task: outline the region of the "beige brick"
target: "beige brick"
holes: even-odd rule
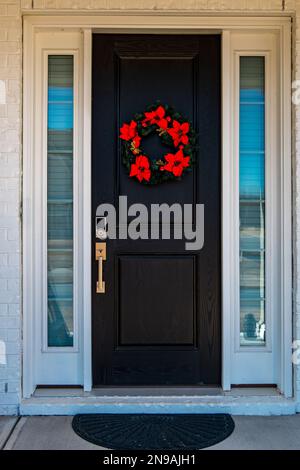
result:
[[[7,5],[7,16],[14,16],[14,17],[19,15],[20,13],[20,8],[19,4],[15,5]]]
[[[58,11],[60,9],[72,9],[73,1],[69,0],[57,0],[57,3],[56,3]],[[89,2],[90,1],[85,2],[88,4]]]
[[[294,11],[296,8],[296,0],[286,0],[285,3],[285,10],[288,11]]]
[[[5,53],[5,56],[4,54],[0,54],[0,67],[6,67],[8,63],[8,57]]]
[[[22,32],[20,29],[21,28],[9,28],[8,31],[8,37],[7,35],[8,41],[19,41],[21,40]]]
[[[20,67],[21,63],[21,55],[19,54],[14,54],[16,55],[10,54],[7,57],[7,62],[8,66],[16,67],[16,66]]]
[[[7,29],[0,28],[0,39],[1,43],[3,41],[7,41],[8,37],[8,33]],[[0,45],[0,49],[1,51],[1,47]]]
[[[207,0],[207,8],[210,10],[218,10],[220,7],[219,1],[217,0]]]
[[[15,53],[20,52],[20,43],[16,41],[6,41],[8,42],[3,42],[1,45],[1,53]]]
[[[20,116],[20,105],[16,104],[8,104],[7,107],[7,115],[8,117],[17,118]]]
[[[56,9],[57,7],[56,0],[45,0],[45,8],[48,9]],[[74,5],[77,1],[78,4],[78,0],[74,0]]]
[[[20,74],[20,72],[19,68],[15,67],[11,67],[9,68],[0,68],[0,79],[2,79],[2,80],[6,78],[11,79],[15,78],[19,78]]]
[[[32,0],[21,0],[21,6],[22,10],[30,10],[32,7]]]
[[[36,9],[41,9],[45,8],[45,0],[33,0],[33,8]]]
[[[96,9],[100,9],[100,10],[109,8],[108,7],[108,0],[90,0],[92,1],[87,1],[88,7],[86,8]],[[122,2],[118,2],[118,0],[117,1],[118,5],[125,3],[121,1]],[[111,3],[113,3],[112,1]],[[119,6],[118,7],[119,9]]]
[[[4,104],[0,104],[0,118],[2,117],[6,117],[8,112],[7,107],[8,106]]]

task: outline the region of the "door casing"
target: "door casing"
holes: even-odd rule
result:
[[[34,173],[35,150],[40,137],[34,130],[35,117],[32,98],[34,94],[34,80],[37,64],[34,47],[41,34],[49,34],[51,39],[51,30],[63,35],[62,29],[77,32],[81,39],[82,61],[81,65],[82,77],[82,126],[78,140],[78,145],[83,161],[83,189],[81,203],[82,228],[79,241],[83,270],[83,316],[81,320],[81,334],[79,347],[82,355],[82,383],[86,391],[91,390],[92,385],[91,362],[91,321],[90,276],[91,254],[90,225],[92,221],[90,204],[91,164],[91,40],[93,31],[118,32],[160,32],[182,34],[208,32],[218,32],[222,34],[222,100],[223,114],[222,124],[223,130],[222,153],[222,271],[222,388],[229,391],[231,384],[232,346],[232,326],[233,322],[235,281],[227,273],[232,271],[232,263],[236,248],[232,243],[231,232],[234,224],[233,211],[233,201],[227,188],[232,185],[232,170],[231,159],[233,132],[231,119],[232,101],[230,90],[232,74],[231,65],[231,33],[238,30],[241,34],[270,31],[277,35],[280,51],[280,68],[282,72],[280,79],[280,126],[281,130],[279,146],[282,172],[280,176],[281,180],[280,203],[282,210],[281,229],[280,298],[280,358],[279,387],[286,397],[292,396],[293,388],[291,354],[290,347],[292,340],[292,283],[291,242],[292,238],[291,211],[291,51],[291,23],[289,18],[269,17],[230,17],[220,16],[208,17],[193,15],[180,16],[164,14],[119,15],[112,12],[108,15],[76,16],[24,16],[24,42],[23,147],[23,198],[24,202],[23,221],[23,396],[28,397],[32,394],[37,383],[34,349],[35,328],[34,323],[37,314],[34,294],[40,284],[40,280],[35,276],[37,260],[33,248],[35,242],[41,235],[41,228],[37,222],[33,228],[32,217],[36,214],[37,200],[31,182],[40,175]]]

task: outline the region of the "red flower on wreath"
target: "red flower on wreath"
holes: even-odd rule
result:
[[[155,124],[158,125],[159,129],[166,130],[168,126],[168,122],[171,120],[170,117],[165,117],[166,112],[163,106],[160,105],[156,110],[149,112],[144,112],[145,118],[142,122],[143,127],[145,127],[150,124],[151,125]]]
[[[178,121],[174,120],[173,123],[173,127],[169,129],[168,130],[169,135],[173,138],[174,144],[176,148],[180,143],[186,145],[189,143],[188,133],[190,129],[190,126],[188,122],[185,122],[181,124]]]
[[[145,155],[141,155],[137,157],[136,158],[135,163],[131,164],[130,175],[128,176],[133,177],[137,177],[137,178],[140,182],[144,179],[149,182],[151,175],[150,164],[148,159]]]
[[[189,167],[190,157],[184,155],[181,145],[181,147],[176,154],[169,154],[165,155],[165,159],[168,163],[160,168],[161,171],[167,171],[172,172],[174,176],[179,177],[181,176],[184,169],[184,168]]]
[[[129,125],[125,123],[120,129],[120,138],[126,141],[128,141],[136,137],[137,133],[137,122],[133,120],[132,120]]]
[[[130,146],[131,151],[135,154],[139,154],[141,152],[140,148],[141,138],[139,135],[136,135],[133,139],[131,143],[131,148]]]

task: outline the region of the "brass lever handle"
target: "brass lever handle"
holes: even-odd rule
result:
[[[96,286],[96,293],[105,293],[105,282],[103,279],[103,262],[106,261],[106,243],[102,242],[97,242],[96,245],[96,261],[98,261],[98,280]]]

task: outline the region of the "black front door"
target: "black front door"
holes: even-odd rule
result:
[[[151,203],[205,204],[204,247],[199,251],[185,251],[185,240],[106,240],[107,258],[104,264],[105,294],[96,294],[96,285],[98,273],[95,257],[95,231],[93,226],[93,240],[92,290],[93,314],[92,322],[93,370],[93,385],[195,385],[220,383],[220,327],[221,323],[220,286],[220,87],[220,37],[216,35],[191,36],[159,35],[98,35],[93,38],[92,193],[92,209],[95,216],[98,204],[109,203],[117,206],[120,194],[128,196],[128,204],[142,203],[149,207]],[[171,105],[191,120],[198,135],[197,165],[179,182],[169,182],[156,186],[145,186],[128,176],[122,164],[120,152],[119,129],[122,123],[130,121],[133,115],[158,100]],[[147,140],[147,154],[161,152],[159,138],[154,137]]]

